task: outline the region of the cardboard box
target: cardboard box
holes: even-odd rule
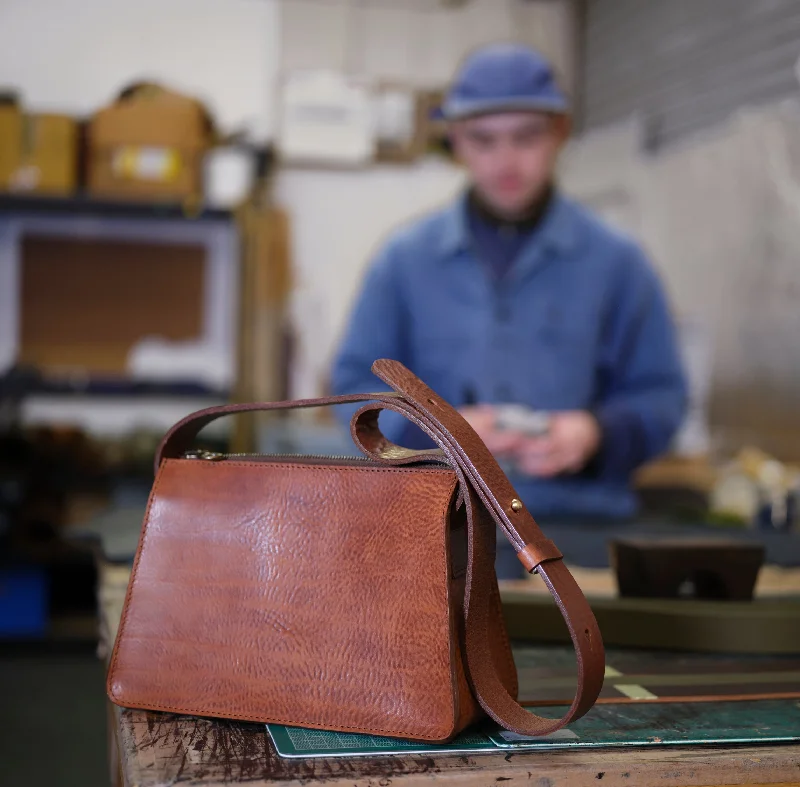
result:
[[[7,190],[19,163],[20,148],[22,133],[22,114],[15,103],[8,102],[0,105],[0,189]]]
[[[201,198],[203,158],[212,141],[212,126],[206,109],[197,101],[154,84],[142,84],[126,89],[114,104],[98,112],[90,123],[88,141],[89,145],[88,188],[91,193],[100,196],[165,200]]]
[[[25,114],[16,103],[0,104],[0,189],[7,191],[59,195],[71,194],[75,191],[77,184],[78,129],[76,121],[67,116],[52,114]]]
[[[76,121],[67,116],[52,114],[24,115],[22,137],[22,153],[20,165],[13,179],[12,188],[19,191],[29,191],[45,194],[72,194],[77,188],[77,178],[78,127]]]

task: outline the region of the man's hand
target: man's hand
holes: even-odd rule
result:
[[[461,408],[459,412],[470,424],[493,455],[505,455],[515,452],[526,439],[521,433],[514,431],[497,429],[497,413],[494,406],[486,404]]]
[[[601,435],[600,427],[596,420],[590,413],[583,411],[568,411],[551,413],[549,432],[546,436],[523,438],[512,449],[516,464],[520,471],[531,476],[550,477],[563,473],[576,473],[583,469],[600,447]]]

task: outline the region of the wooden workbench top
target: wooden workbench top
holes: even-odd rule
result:
[[[502,782],[539,787],[592,785],[636,787],[705,785],[800,784],[800,746],[720,747],[682,747],[655,749],[583,750],[453,756],[403,756],[293,760],[278,757],[264,725],[116,708],[109,714],[114,759],[111,772],[125,787],[165,787],[176,784],[215,787],[219,785],[245,785],[259,787],[272,783],[309,786],[317,784],[366,787],[406,787],[455,782],[464,787],[484,787]],[[101,655],[107,657],[121,612],[129,569],[105,565],[100,570]]]
[[[302,760],[281,759],[275,752],[264,725],[203,719],[124,709],[118,714],[121,763],[127,787],[159,787],[178,784],[203,786],[245,784],[255,787],[277,782],[287,785],[333,784],[384,787],[400,782],[405,787],[456,782],[464,787],[492,785],[501,782],[538,787],[553,787],[602,784],[606,787],[639,787],[684,785],[787,784],[800,781],[800,748],[796,747],[635,749],[620,751],[568,751],[436,757],[404,756]]]

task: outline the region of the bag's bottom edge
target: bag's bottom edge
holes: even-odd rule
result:
[[[319,730],[324,731],[398,738],[405,740],[431,744],[445,744],[451,742],[459,732],[453,724],[449,726],[447,732],[441,731],[425,734],[419,734],[405,730],[372,729],[315,723],[310,721],[281,719],[260,714],[256,716],[226,711],[214,712],[196,708],[183,708],[160,706],[151,703],[117,699],[109,692],[108,697],[113,704],[122,709],[139,710],[184,716],[190,716],[213,720],[228,720],[258,724],[277,724],[286,726]]]

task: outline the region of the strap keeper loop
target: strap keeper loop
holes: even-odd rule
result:
[[[517,553],[517,557],[529,573],[535,572],[539,565],[546,561],[563,559],[562,554],[551,540],[546,539],[538,542],[527,544]]]

